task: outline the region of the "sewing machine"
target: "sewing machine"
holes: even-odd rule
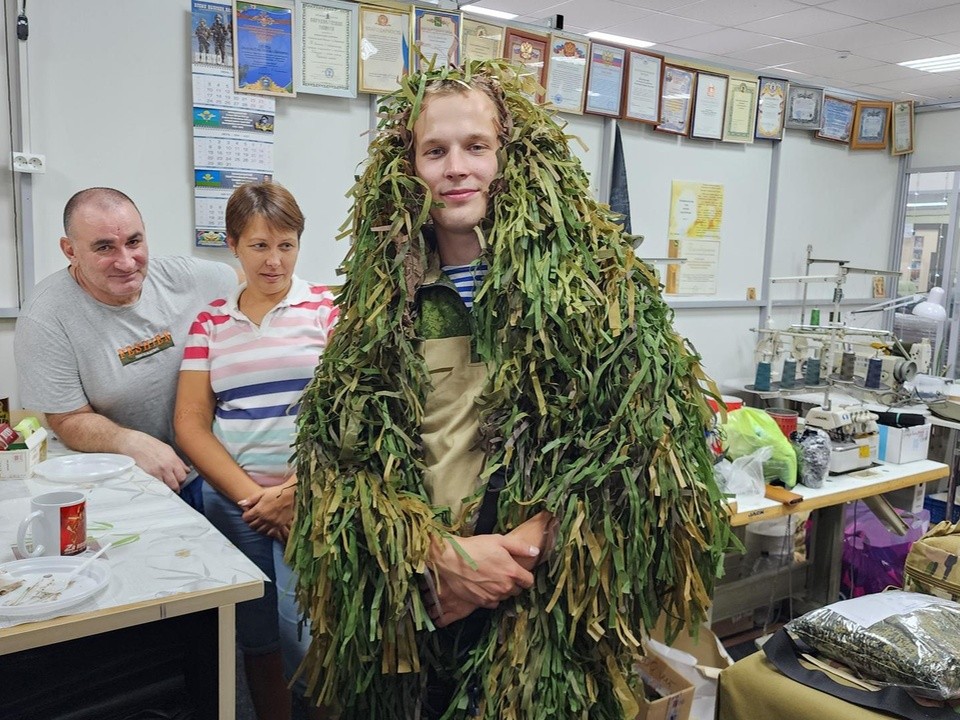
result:
[[[831,448],[829,472],[835,474],[844,473],[868,467],[876,461],[878,456],[879,435],[876,422],[879,417],[862,406],[856,405],[836,409],[812,408],[805,417],[807,427],[824,430],[830,436]]]

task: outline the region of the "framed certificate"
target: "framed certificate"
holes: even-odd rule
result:
[[[892,107],[890,102],[858,100],[855,106],[853,125],[853,131],[851,137],[851,150],[885,150],[887,146],[888,134]]]
[[[696,71],[673,65],[665,64],[661,89],[660,120],[655,129],[659,131],[682,135],[689,135],[691,115],[696,83]]]
[[[445,66],[458,66],[460,62],[460,37],[462,17],[460,13],[435,10],[414,6],[413,13],[414,68],[419,71],[423,67],[433,66],[437,68]]]
[[[820,88],[790,84],[788,88],[784,126],[788,129],[820,130],[822,118],[822,109],[824,98],[824,90]]]
[[[504,56],[510,62],[528,69],[539,86],[544,87],[546,78],[545,74],[547,61],[549,36],[523,31],[509,26],[505,31],[504,50]],[[537,94],[536,99],[541,100],[541,96]]]
[[[724,115],[729,78],[727,76],[704,72],[697,73],[696,91],[691,132],[691,137],[717,140],[721,140],[723,135]]]
[[[592,42],[589,55],[587,84],[584,111],[588,113],[616,117],[621,115],[626,58],[626,49],[601,43]]]
[[[586,87],[587,59],[591,47],[588,39],[577,36],[552,32],[550,39],[546,78],[546,99],[559,111],[576,114],[582,114]]]
[[[410,55],[410,13],[406,11],[361,5],[359,11],[359,66],[358,81],[359,91],[376,94],[386,94],[398,89],[400,78],[409,71]]]
[[[282,0],[271,0],[271,4],[234,0],[233,33],[235,47],[234,58],[234,81],[236,91],[267,95],[291,97],[295,95],[293,65],[293,5]]]
[[[627,72],[624,90],[623,118],[656,125],[660,120],[661,96],[664,68],[664,56],[630,49],[627,54]]]
[[[891,133],[891,154],[898,155],[912,153],[914,149],[914,101],[893,101],[892,106]]]
[[[759,92],[757,110],[755,137],[759,139],[781,140],[783,135],[786,101],[789,85],[788,81],[782,79],[762,77],[759,80]]]
[[[753,143],[757,108],[758,81],[745,79],[731,78],[728,87],[723,138],[725,142]]]
[[[295,88],[298,92],[355,98],[357,94],[358,5],[340,0],[296,0],[295,66]]]
[[[822,125],[816,136],[820,138],[838,142],[849,143],[851,136],[855,111],[855,103],[837,97],[825,96],[823,104]]]
[[[463,61],[486,60],[503,57],[504,28],[498,25],[477,21],[470,18],[464,17],[462,21],[462,34],[461,53]]]

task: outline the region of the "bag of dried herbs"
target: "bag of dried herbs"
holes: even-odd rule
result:
[[[812,611],[788,623],[784,629],[824,655],[857,670],[867,679],[882,684],[898,685],[919,696],[943,700],[960,698],[960,605],[949,600],[912,592],[890,591],[843,601]]]
[[[665,613],[671,634],[703,621],[725,552],[734,543],[703,435],[712,417],[703,394],[716,394],[694,351],[676,334],[654,270],[636,258],[616,216],[590,196],[588,176],[567,146],[570,139],[549,112],[528,102],[532,79],[497,61],[407,75],[398,91],[382,100],[379,129],[354,189],[338,327],[302,400],[296,449],[300,485],[287,555],[299,577],[298,598],[312,625],[312,643],[302,668],[315,701],[338,707],[343,718],[414,718],[420,715],[427,678],[444,674],[457,684],[446,718],[474,716],[507,720],[634,717],[637,702],[626,680],[641,651],[641,637]],[[439,645],[419,588],[433,538],[470,532],[445,508],[433,506],[424,485],[425,460],[419,434],[431,381],[419,352],[422,328],[417,297],[429,264],[428,224],[432,199],[411,169],[404,138],[418,117],[427,84],[440,80],[469,82],[482,74],[502,89],[511,118],[482,233],[483,258],[490,271],[476,294],[471,323],[476,357],[487,370],[486,385],[477,403],[485,459],[477,490],[495,473],[505,479],[496,509],[496,532],[506,532],[543,510],[554,514],[556,529],[552,553],[535,571],[535,586],[491,611],[477,641],[457,654]]]

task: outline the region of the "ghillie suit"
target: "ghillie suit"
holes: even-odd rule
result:
[[[302,668],[316,701],[340,707],[343,718],[417,718],[428,669],[445,665],[459,685],[447,716],[515,720],[586,718],[622,720],[637,709],[629,679],[641,637],[664,612],[673,630],[702,621],[731,536],[703,434],[709,415],[698,358],[675,332],[654,271],[636,258],[612,211],[590,197],[587,175],[568,149],[568,137],[546,111],[525,100],[517,71],[498,61],[407,76],[400,90],[382,101],[383,118],[361,177],[353,189],[352,246],[345,262],[339,324],[302,402],[297,445],[299,491],[287,555],[299,577],[299,601],[312,622],[313,643]],[[429,82],[470,81],[475,75],[502,89],[513,124],[507,123],[483,235],[488,274],[478,290],[472,315],[474,349],[488,370],[485,390],[479,398],[480,442],[486,453],[481,481],[505,472],[495,529],[504,533],[545,508],[556,516],[555,544],[535,573],[535,587],[499,604],[473,650],[452,663],[439,649],[418,585],[433,537],[468,533],[448,509],[430,506],[425,489],[421,422],[431,383],[419,350],[423,318],[417,298],[432,253],[424,236],[432,200],[424,183],[415,178],[407,146]],[[464,504],[467,518],[484,490],[480,481],[477,496]]]

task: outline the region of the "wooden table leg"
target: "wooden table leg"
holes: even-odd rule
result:
[[[235,634],[235,605],[227,605],[219,607],[218,612],[218,680],[219,720],[235,720],[236,710],[236,657]]]

